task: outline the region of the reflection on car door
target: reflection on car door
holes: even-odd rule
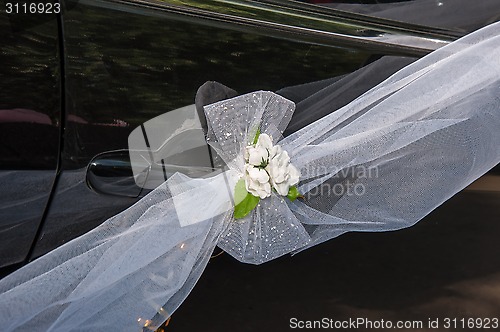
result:
[[[57,21],[55,15],[17,14],[8,15],[3,12],[0,16],[0,100],[0,267],[11,264],[21,262],[27,257],[42,219],[56,175],[59,145],[59,135],[61,111],[60,88],[60,70]]]

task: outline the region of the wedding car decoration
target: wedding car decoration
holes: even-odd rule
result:
[[[247,146],[244,151],[245,164],[244,167],[244,177],[237,182],[235,189],[235,204],[234,218],[239,219],[244,217],[250,213],[257,205],[260,199],[264,199],[270,196],[273,190],[279,195],[288,197],[292,201],[299,197],[300,193],[295,185],[299,182],[300,172],[290,162],[290,158],[287,152],[278,145],[273,145],[271,136],[262,133],[258,130],[251,145]]]
[[[411,226],[500,162],[500,115],[497,96],[500,85],[500,22],[477,31],[430,54],[406,67],[349,104],[284,137],[283,133],[295,110],[295,103],[271,92],[259,91],[218,102],[204,107],[208,127],[207,140],[224,166],[206,177],[194,178],[177,172],[130,208],[112,217],[96,228],[36,260],[0,281],[0,325],[3,331],[43,330],[48,331],[135,331],[139,328],[153,330],[171,316],[188,295],[203,272],[216,245],[242,263],[261,264],[290,253],[296,253],[346,233],[391,231]],[[335,194],[331,187],[345,184],[349,179],[364,187],[362,195]],[[321,92],[308,99],[308,113],[327,106]],[[350,171],[358,167],[377,168],[377,177],[358,177]],[[250,193],[252,201],[245,208],[236,208]],[[301,192],[305,199],[291,200]]]

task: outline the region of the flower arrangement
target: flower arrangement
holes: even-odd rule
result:
[[[271,196],[273,190],[279,195],[288,197],[292,201],[301,196],[295,185],[299,182],[300,174],[299,170],[290,163],[290,158],[287,152],[278,145],[273,145],[271,136],[265,134],[261,134],[258,130],[252,144],[245,147],[244,154],[245,163],[244,168],[244,175],[237,183],[235,189],[235,207],[234,218],[237,219],[245,217],[256,207],[260,200]]]

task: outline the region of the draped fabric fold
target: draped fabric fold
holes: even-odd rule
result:
[[[169,317],[187,296],[204,269],[216,244],[242,262],[258,264],[307,248],[350,231],[366,232],[396,230],[413,225],[446,200],[500,162],[500,24],[496,23],[469,35],[409,65],[346,106],[281,139],[294,111],[294,103],[270,92],[256,92],[215,103],[205,108],[208,127],[208,141],[228,167],[207,178],[193,179],[177,173],[133,206],[108,220],[99,227],[51,252],[0,281],[0,326],[3,331],[28,330],[77,331],[154,329]],[[292,163],[302,171],[299,189],[305,198],[291,201],[274,193],[260,202],[256,209],[245,218],[236,220],[232,218],[234,185],[243,172],[243,150],[253,139],[258,130],[268,134],[290,154]]]

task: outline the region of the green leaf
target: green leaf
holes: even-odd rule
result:
[[[289,201],[293,201],[299,197],[301,197],[301,195],[296,186],[293,186],[289,188],[289,193],[288,191],[287,197],[291,200]]]
[[[235,205],[234,214],[234,218],[236,219],[240,219],[245,217],[246,216],[256,207],[260,200],[260,198],[251,194],[247,192],[247,194],[245,197],[239,204]]]
[[[253,143],[251,144],[255,145],[256,144],[261,133],[260,128],[257,128],[255,136],[253,140]]]
[[[245,182],[244,178],[241,178],[236,184],[234,194],[234,202],[235,206],[245,199],[248,193],[248,192],[246,189]]]

